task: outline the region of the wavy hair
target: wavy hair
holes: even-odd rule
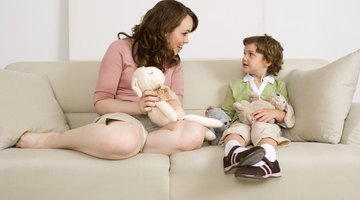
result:
[[[175,55],[173,49],[170,47],[166,38],[166,33],[172,32],[175,28],[179,26],[184,18],[188,15],[193,19],[193,26],[191,32],[195,31],[198,25],[198,19],[192,10],[176,0],[163,0],[159,2],[145,14],[140,24],[136,25],[132,28],[132,36],[122,32],[117,33],[120,40],[122,35],[133,39],[132,53],[135,63],[139,66],[154,66],[164,71],[166,67],[169,68],[179,63],[180,59],[180,55]]]
[[[243,44],[246,45],[251,44],[255,44],[257,48],[256,47],[256,52],[262,54],[267,61],[272,63],[270,67],[267,70],[267,74],[277,76],[279,72],[282,68],[283,60],[283,48],[279,42],[272,37],[268,35],[265,34],[264,36],[254,36],[246,38],[243,40]]]

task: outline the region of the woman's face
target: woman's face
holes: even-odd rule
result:
[[[188,37],[188,36],[191,31],[193,26],[193,21],[192,19],[188,14],[182,21],[179,26],[175,28],[172,32],[166,34],[166,37],[168,42],[170,46],[173,50],[175,55],[178,55],[183,46],[189,42]]]

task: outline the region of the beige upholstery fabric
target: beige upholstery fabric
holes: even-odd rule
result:
[[[286,77],[289,97],[295,111],[296,123],[292,129],[285,130],[285,136],[293,141],[311,141],[331,143],[335,144],[340,142],[345,118],[349,111],[351,105],[359,74],[360,68],[360,50],[346,56],[319,69],[307,71],[295,70],[289,73]]]
[[[75,151],[54,149],[23,149],[11,148],[0,151],[0,200],[120,200],[118,199],[128,200],[150,199],[157,200],[167,200],[169,196],[169,164],[168,156],[159,154],[140,154],[130,159],[122,160],[104,160],[89,156]]]
[[[351,107],[351,109],[345,123],[343,132],[341,140],[341,143],[348,144],[360,145],[360,122],[359,124],[360,118],[360,103],[353,103]]]
[[[204,147],[196,151],[178,153],[170,157],[172,163],[171,167],[170,190],[172,194],[172,200],[207,200],[230,199],[234,200],[259,199],[272,199],[297,200],[312,199],[316,200],[331,199],[342,199],[350,194],[354,195],[352,199],[356,200],[360,186],[354,184],[359,182],[358,176],[354,175],[360,165],[360,149],[350,145],[317,143],[303,142],[294,142],[289,145],[277,150],[278,158],[282,174],[282,178],[262,181],[236,180],[233,174],[224,174],[222,165],[223,151],[222,147]]]
[[[14,145],[22,134],[26,131],[40,132],[55,131],[63,131],[68,129],[63,111],[54,97],[52,89],[46,76],[45,75],[17,72],[6,70],[0,70],[0,150]]]
[[[92,122],[98,116],[95,112],[93,104],[93,95],[97,79],[100,62],[98,61],[74,61],[72,62],[19,62],[11,64],[6,67],[7,70],[12,70],[26,72],[41,73],[47,75],[52,87],[58,102],[61,106],[67,118],[70,128],[76,128]]]
[[[209,59],[207,60],[185,60],[182,62],[184,75],[185,79],[184,84],[184,93],[183,106],[187,113],[204,114],[206,108],[210,105],[217,106],[221,104],[225,97],[227,88],[230,81],[235,80],[243,76],[241,59],[213,60]],[[323,66],[329,62],[318,59],[288,59],[284,61],[283,69],[279,72],[278,79],[283,79],[289,72],[295,69],[301,69],[306,70],[315,69]]]
[[[125,160],[103,160],[73,151],[48,149],[22,149],[10,148],[0,151],[0,199],[21,200],[25,199],[48,200],[77,200],[81,199],[92,200],[102,199],[111,200],[119,199],[134,200],[142,199],[153,200],[216,200],[220,199],[235,200],[265,199],[270,200],[289,199],[293,200],[314,199],[339,200],[339,199],[354,200],[359,198],[360,184],[358,173],[360,166],[360,141],[355,146],[359,133],[360,104],[353,104],[346,120],[342,142],[350,144],[329,144],[314,142],[293,142],[286,146],[277,150],[277,154],[283,176],[279,179],[263,181],[254,181],[236,180],[233,175],[224,174],[222,166],[223,148],[219,146],[206,146],[197,150],[175,154],[171,156],[143,153]],[[6,69],[47,74],[57,99],[64,111],[70,126],[74,128],[92,122],[97,115],[93,109],[92,98],[99,65],[98,61],[90,62],[27,62],[10,64]],[[205,58],[204,60],[183,60],[185,83],[185,95],[184,104],[187,113],[203,114],[207,106],[220,104],[224,97],[229,80],[241,77],[241,59],[214,60]],[[287,59],[278,77],[283,80],[293,69],[313,70],[329,63],[318,59]]]
[[[93,102],[93,95],[95,88],[100,63],[97,61],[75,61],[73,62],[20,62],[8,65],[6,69],[26,72],[39,73],[45,74],[49,79],[55,95],[64,112],[67,113],[95,113]]]

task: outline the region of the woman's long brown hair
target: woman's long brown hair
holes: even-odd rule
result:
[[[169,68],[179,63],[180,59],[179,55],[174,55],[173,49],[171,49],[166,38],[165,34],[172,32],[175,28],[179,26],[183,19],[188,15],[192,18],[193,22],[192,32],[198,27],[198,19],[191,9],[179,2],[174,0],[162,0],[146,13],[140,24],[134,26],[132,30],[132,35],[129,35],[123,32],[118,32],[118,38],[120,39],[122,35],[133,39],[132,53],[134,60],[138,66],[155,66],[163,71],[167,68]]]

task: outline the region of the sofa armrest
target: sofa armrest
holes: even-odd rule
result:
[[[355,144],[360,145],[360,103],[353,103],[351,106],[350,111],[345,121],[342,137],[340,142],[344,144]]]

